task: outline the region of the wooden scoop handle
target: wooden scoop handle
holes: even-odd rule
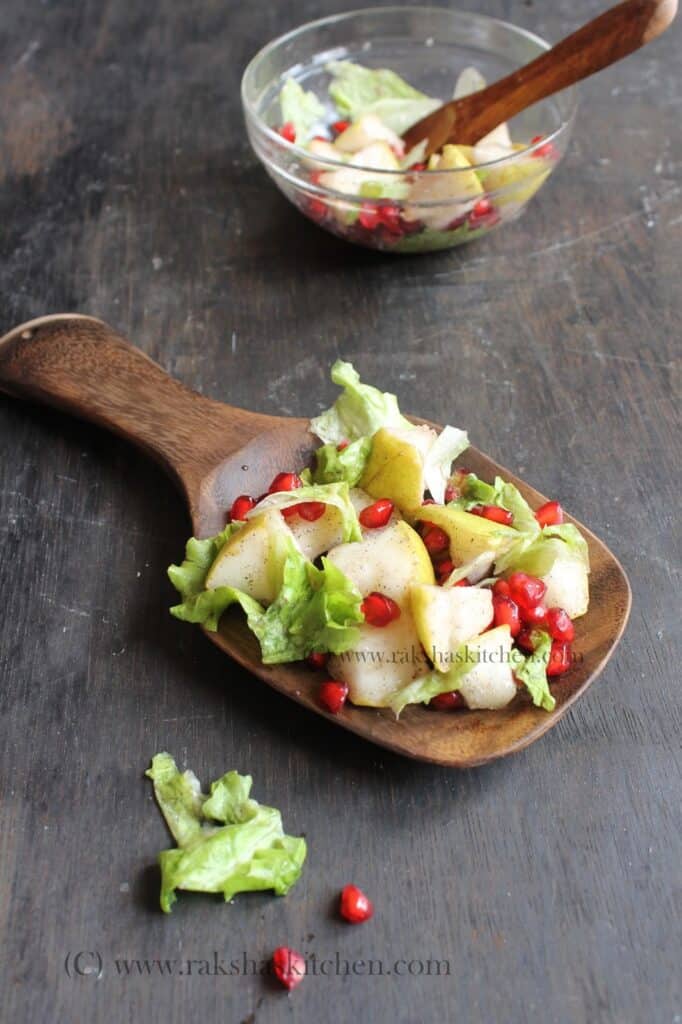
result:
[[[0,389],[12,395],[48,404],[104,427],[136,444],[165,466],[177,478],[191,503],[206,472],[257,434],[277,422],[275,418],[250,413],[217,402],[188,389],[101,320],[76,314],[63,314],[37,319],[16,328],[0,340]]]
[[[535,60],[481,91],[445,105],[406,133],[405,140],[408,150],[423,138],[429,137],[428,153],[434,152],[448,142],[473,145],[496,127],[536,103],[614,63],[655,39],[667,29],[676,16],[678,0],[625,0],[588,23]]]

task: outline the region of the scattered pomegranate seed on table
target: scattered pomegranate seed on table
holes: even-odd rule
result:
[[[348,686],[344,683],[334,680],[330,680],[321,684],[318,691],[318,699],[321,706],[332,714],[338,714],[345,704],[348,694]]]
[[[256,501],[253,497],[244,494],[237,497],[232,504],[230,511],[230,520],[233,522],[246,520],[248,512],[256,506]]]
[[[509,594],[516,603],[523,607],[531,607],[540,603],[546,592],[546,586],[541,580],[522,572],[514,572],[508,578]]]
[[[282,946],[274,950],[271,960],[274,974],[278,981],[289,990],[295,988],[304,978],[306,971],[305,959],[300,953],[288,947]]]
[[[341,890],[339,908],[341,916],[347,921],[354,924],[362,923],[369,919],[373,916],[374,910],[373,904],[360,888],[354,885],[347,885]]]
[[[326,667],[328,656],[327,652],[312,652],[306,659],[307,663],[314,669],[322,669]]]
[[[399,606],[394,600],[387,596],[375,591],[366,596],[361,605],[361,610],[368,624],[379,628],[384,627],[400,617],[401,611]]]
[[[546,628],[553,640],[558,641],[572,642],[574,640],[575,632],[574,624],[564,609],[557,607],[553,607],[547,610],[545,618],[545,624]]]
[[[463,696],[457,691],[453,691],[440,694],[432,698],[429,702],[428,706],[439,711],[450,711],[464,709],[466,706]]]
[[[295,128],[292,122],[286,122],[280,127],[279,132],[280,136],[290,143],[295,143],[296,139],[296,133]]]
[[[564,513],[562,507],[558,501],[548,501],[535,512],[535,517],[540,526],[561,525],[564,521]]]
[[[371,505],[362,509],[358,517],[361,525],[368,529],[375,529],[383,527],[388,523],[394,510],[394,503],[389,499],[384,498],[378,500]]]
[[[493,599],[494,626],[508,625],[512,637],[516,637],[519,633],[521,629],[521,619],[518,605],[508,596],[503,594],[494,594]]]
[[[511,526],[513,521],[513,514],[506,509],[493,505],[477,505],[468,510],[473,514],[491,521],[499,523],[507,526]]]

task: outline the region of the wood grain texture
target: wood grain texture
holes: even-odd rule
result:
[[[341,2],[229,5],[214,0],[88,5],[6,1],[0,13],[0,294],[0,331],[54,309],[81,309],[115,324],[184,383],[212,398],[273,415],[308,416],[333,398],[326,368],[339,353],[398,394],[405,409],[468,427],[475,444],[566,505],[619,555],[634,585],[633,617],[620,648],[598,683],[543,741],[507,761],[459,774],[392,756],[312,716],[230,664],[198,631],[169,619],[165,566],[179,557],[190,526],[174,485],[130,445],[60,414],[0,399],[0,526],[4,539],[0,575],[5,610],[0,626],[2,828],[0,832],[3,1016],[13,1021],[164,1022],[208,1021],[449,1022],[532,1024],[670,1024],[681,1011],[679,955],[681,932],[679,530],[680,255],[682,248],[682,143],[680,137],[679,25],[652,47],[585,84],[572,148],[556,176],[519,223],[463,251],[397,261],[349,248],[302,221],[273,188],[242,140],[238,93],[239,70],[263,42],[300,22],[346,8]],[[156,852],[169,842],[142,774],[151,754],[166,747],[207,781],[231,766],[254,774],[254,795],[281,807],[288,830],[306,833],[311,857],[299,885],[283,901],[260,895],[223,906],[212,899],[183,895],[169,919],[157,912]],[[289,1000],[258,977],[117,975],[115,957],[263,957],[282,940],[326,958],[450,959],[451,975],[309,978]],[[557,40],[602,9],[594,0],[528,5],[520,0],[484,0],[479,9]],[[330,908],[338,887],[352,879],[378,904],[373,923],[354,930],[337,923]],[[104,977],[67,978],[65,953],[95,949],[103,953]],[[46,120],[65,132],[42,133]]]
[[[502,123],[510,120],[536,103],[574,85],[635,52],[639,48],[653,41],[669,28],[677,12],[677,0],[625,0],[592,20],[532,61],[484,89],[458,100],[452,100],[415,124],[405,133],[404,140],[407,152],[426,138],[427,144],[425,152],[427,156],[441,149],[447,142],[473,145]]]

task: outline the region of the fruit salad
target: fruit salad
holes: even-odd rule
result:
[[[280,95],[280,136],[309,153],[306,168],[311,189],[296,198],[305,215],[352,242],[400,252],[445,248],[471,239],[517,216],[526,203],[548,178],[560,156],[552,144],[541,137],[514,142],[506,122],[472,146],[448,144],[426,161],[424,143],[406,152],[400,135],[443,102],[423,94],[390,70],[372,70],[346,60],[328,64],[330,104],[324,105],[313,92],[307,91],[292,77],[286,80]],[[456,99],[486,87],[485,80],[475,68],[467,68],[460,74],[453,93]]]
[[[263,496],[235,495],[223,530],[217,536],[188,541],[185,560],[168,573],[182,600],[170,610],[175,617],[215,630],[228,607],[238,605],[259,642],[264,664],[305,661],[318,673],[317,698],[324,711],[338,715],[348,700],[356,705],[392,709],[397,716],[409,704],[425,704],[438,711],[502,708],[521,694],[548,712],[556,705],[550,684],[571,668],[574,621],[588,611],[588,544],[555,500],[533,510],[515,486],[499,477],[487,482],[454,461],[467,453],[467,432],[449,425],[439,432],[427,425],[415,425],[401,414],[396,397],[363,383],[350,363],[336,361],[331,378],[342,390],[331,408],[311,420],[310,431],[319,441],[310,466],[282,467]]]

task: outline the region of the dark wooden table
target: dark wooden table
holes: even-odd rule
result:
[[[196,630],[170,620],[165,566],[181,554],[189,523],[170,481],[124,443],[55,413],[0,399],[1,462],[2,866],[2,1019],[14,1022],[401,1022],[673,1024],[682,1020],[680,787],[679,462],[680,259],[682,255],[682,162],[678,28],[660,43],[586,85],[571,153],[551,185],[519,224],[467,249],[427,258],[384,259],[333,240],[299,218],[271,186],[245,143],[238,96],[239,73],[254,51],[277,32],[348,5],[337,2],[104,2],[4,0],[0,14],[0,327],[48,312],[77,309],[107,319],[188,384],[218,398],[266,412],[308,415],[330,402],[327,367],[339,353],[399,396],[406,410],[467,426],[474,442],[560,500],[607,541],[630,572],[635,602],[628,635],[599,682],[550,736],[511,760],[466,773],[438,770],[392,757],[288,703],[222,657]],[[289,831],[306,833],[310,854],[302,880],[287,898],[245,897],[226,907],[213,898],[182,896],[170,918],[158,912],[156,853],[169,842],[143,773],[153,752],[166,748],[207,781],[232,767],[254,774],[256,796],[281,808]],[[341,962],[341,976],[309,978],[290,999],[260,976],[216,976],[213,959],[261,961],[280,942]],[[543,4],[488,0],[479,7],[556,39],[601,8],[591,0]],[[332,913],[334,895],[350,879],[376,899],[376,918],[363,928],[343,927]],[[210,973],[162,975],[153,959],[209,961]],[[384,976],[343,976],[343,961],[383,960]]]

